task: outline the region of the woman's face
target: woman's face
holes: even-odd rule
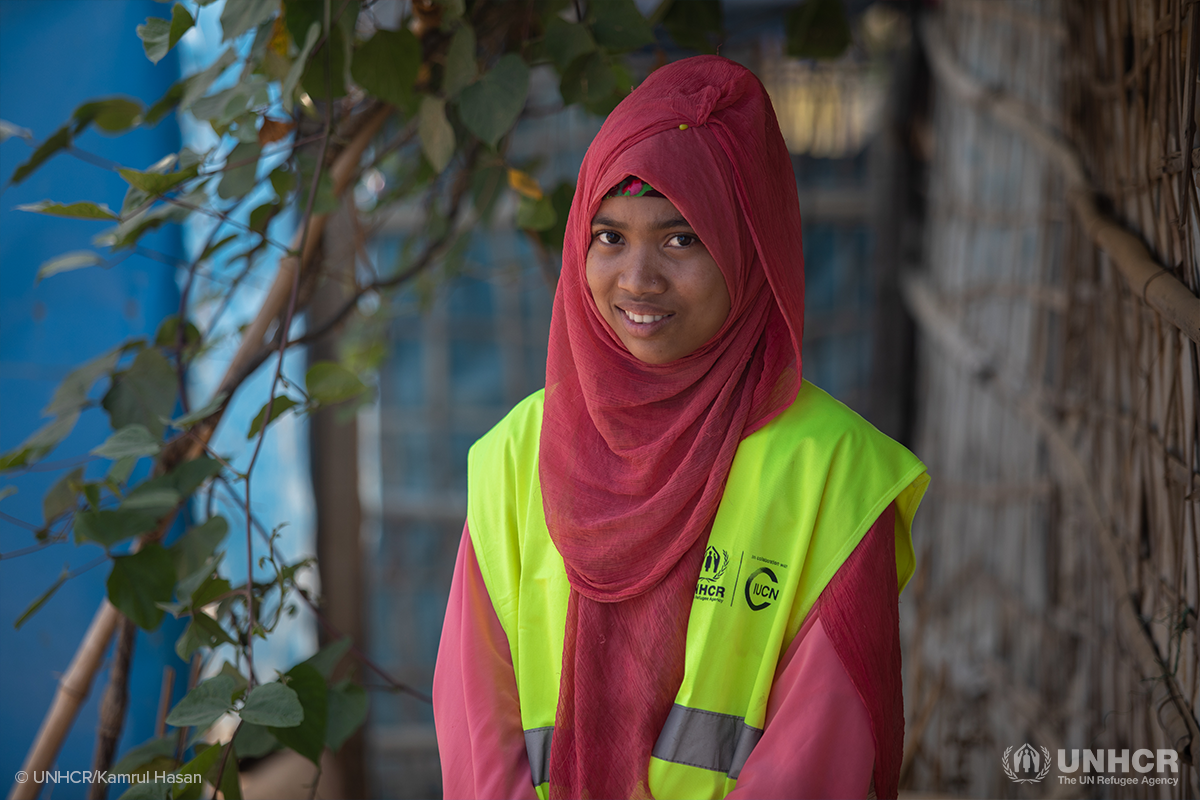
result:
[[[714,259],[686,220],[669,200],[659,197],[614,197],[605,199],[591,222],[591,239],[586,260],[586,278],[597,309],[633,356],[648,364],[664,364],[687,356],[708,342],[721,329],[732,307],[724,277]]]

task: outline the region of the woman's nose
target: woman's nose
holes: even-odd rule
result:
[[[667,283],[653,253],[640,249],[631,249],[628,255],[628,259],[621,272],[619,279],[619,285],[621,289],[634,295],[653,294],[661,293],[665,290]]]

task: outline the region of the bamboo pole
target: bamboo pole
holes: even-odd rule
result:
[[[26,782],[14,783],[7,800],[34,800],[40,791],[40,784],[34,780],[34,776],[51,768],[81,706],[89,694],[93,680],[102,662],[110,640],[121,616],[120,612],[105,598],[101,603],[85,636],[58,688],[54,701],[22,766],[22,772],[26,774]]]
[[[40,785],[32,780],[33,774],[48,769],[54,762],[98,671],[121,613],[104,598],[59,688],[27,756],[23,770],[30,775],[26,783],[15,783],[7,800],[34,800],[40,791]],[[198,458],[213,435],[233,392],[259,363],[265,346],[262,339],[270,325],[285,309],[296,268],[311,269],[328,215],[315,213],[310,223],[310,233],[300,256],[281,259],[275,281],[235,354],[217,391],[226,394],[226,403],[192,431],[192,436],[179,438],[165,449],[162,460],[174,464]],[[330,170],[335,195],[340,196],[346,189],[367,147],[394,110],[391,106],[382,105],[371,112],[364,112],[365,121],[352,132],[352,138],[334,160]],[[145,536],[151,539],[159,538],[171,520],[166,518],[157,530]],[[292,249],[302,246],[297,232]]]
[[[927,18],[922,25],[922,36],[933,71],[940,84],[954,96],[1009,128],[1039,150],[1061,170],[1067,186],[1067,199],[1094,243],[1109,256],[1130,285],[1130,290],[1191,340],[1200,344],[1200,300],[1172,273],[1157,262],[1141,240],[1110,216],[1100,211],[1079,156],[1074,147],[1039,119],[1040,115],[1035,108],[1014,98],[1002,90],[987,86],[966,72],[956,61],[937,22]]]

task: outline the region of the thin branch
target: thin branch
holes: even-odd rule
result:
[[[362,664],[385,680],[393,691],[410,695],[423,702],[432,703],[431,697],[427,694],[411,687],[395,679],[361,650],[352,641],[350,651]],[[306,606],[314,615],[318,622],[329,634],[334,639],[341,639],[347,636],[329,621],[302,587],[296,586],[296,591]],[[274,545],[265,527],[247,508],[227,481],[222,481],[229,497],[250,520],[274,556]]]
[[[360,299],[369,292],[395,287],[412,279],[430,267],[438,253],[460,229],[451,223],[443,235],[427,243],[418,257],[408,268],[395,275],[376,280],[359,288],[326,320],[293,341],[292,345],[304,345],[319,339],[344,321],[357,306]],[[467,163],[457,177],[451,199],[451,205],[448,216],[452,220],[456,217],[467,187],[467,177],[478,150],[474,147],[469,154]]]

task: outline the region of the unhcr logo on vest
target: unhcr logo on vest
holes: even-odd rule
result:
[[[1017,783],[1032,783],[1039,782],[1044,779],[1051,769],[1051,757],[1047,748],[1041,746],[1040,751],[1026,742],[1014,751],[1014,747],[1010,746],[1004,751],[1003,760],[1004,771],[1011,780]]]
[[[706,600],[723,601],[725,597],[725,588],[717,583],[724,575],[731,560],[728,551],[709,545],[706,551],[696,588],[695,599]]]

